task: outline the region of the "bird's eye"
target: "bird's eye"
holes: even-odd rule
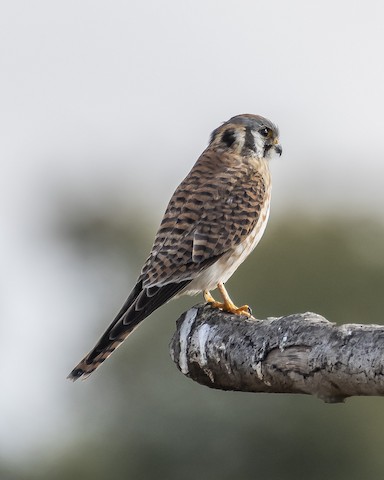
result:
[[[260,134],[264,137],[268,137],[269,133],[270,133],[270,129],[269,129],[266,127],[262,127],[259,131]]]

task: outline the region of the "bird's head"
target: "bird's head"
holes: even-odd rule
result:
[[[279,132],[277,127],[267,119],[261,116],[250,114],[242,114],[233,117],[211,133],[210,146],[225,149],[230,149],[237,153],[244,155],[254,155],[258,158],[270,159],[275,154],[282,155],[282,148],[279,142]]]

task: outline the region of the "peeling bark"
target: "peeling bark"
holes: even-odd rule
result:
[[[371,396],[384,394],[384,326],[349,324],[337,326],[316,313],[295,314],[282,317],[257,320],[232,315],[206,305],[197,305],[186,312],[177,320],[177,328],[170,345],[172,358],[182,373],[195,381],[212,388],[250,392],[281,393],[298,393],[315,395],[329,403],[343,402],[345,398],[358,395]]]

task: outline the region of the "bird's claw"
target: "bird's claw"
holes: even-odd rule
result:
[[[243,306],[236,308],[232,313],[239,315],[244,315],[248,317],[251,317],[252,315],[252,311],[251,307],[247,305],[243,305]]]
[[[204,291],[204,297],[206,301],[211,307],[216,308],[235,315],[243,315],[249,318],[252,316],[252,309],[248,305],[244,305],[238,308],[231,300],[225,290],[223,286],[220,285],[219,288],[222,293],[225,292],[223,296],[224,298],[224,302],[219,302],[215,300],[212,296],[208,290]]]
[[[244,305],[240,307],[236,307],[234,304],[230,305],[223,303],[215,301],[213,302],[208,302],[213,308],[217,308],[225,312],[232,313],[230,314],[242,316],[243,315],[249,318],[250,317],[252,316],[252,312],[251,308],[247,305]]]
[[[244,305],[240,307],[237,307],[233,304],[228,304],[216,301],[209,301],[207,302],[212,308],[216,308],[229,313],[236,315],[243,315],[248,317],[248,318],[252,316],[252,310],[248,305]]]

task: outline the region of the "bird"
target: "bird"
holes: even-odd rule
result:
[[[177,188],[169,202],[154,241],[153,246],[137,280],[125,303],[95,346],[70,373],[68,378],[74,380],[87,377],[101,365],[141,322],[153,312],[171,299],[184,294],[193,295],[202,292],[206,302],[212,306],[236,315],[251,316],[249,305],[237,307],[231,299],[224,285],[261,239],[268,221],[271,195],[271,178],[269,162],[273,156],[282,154],[278,127],[262,116],[251,114],[241,114],[230,118],[212,132],[208,145],[186,177]],[[218,287],[223,301],[216,301],[210,292]]]

